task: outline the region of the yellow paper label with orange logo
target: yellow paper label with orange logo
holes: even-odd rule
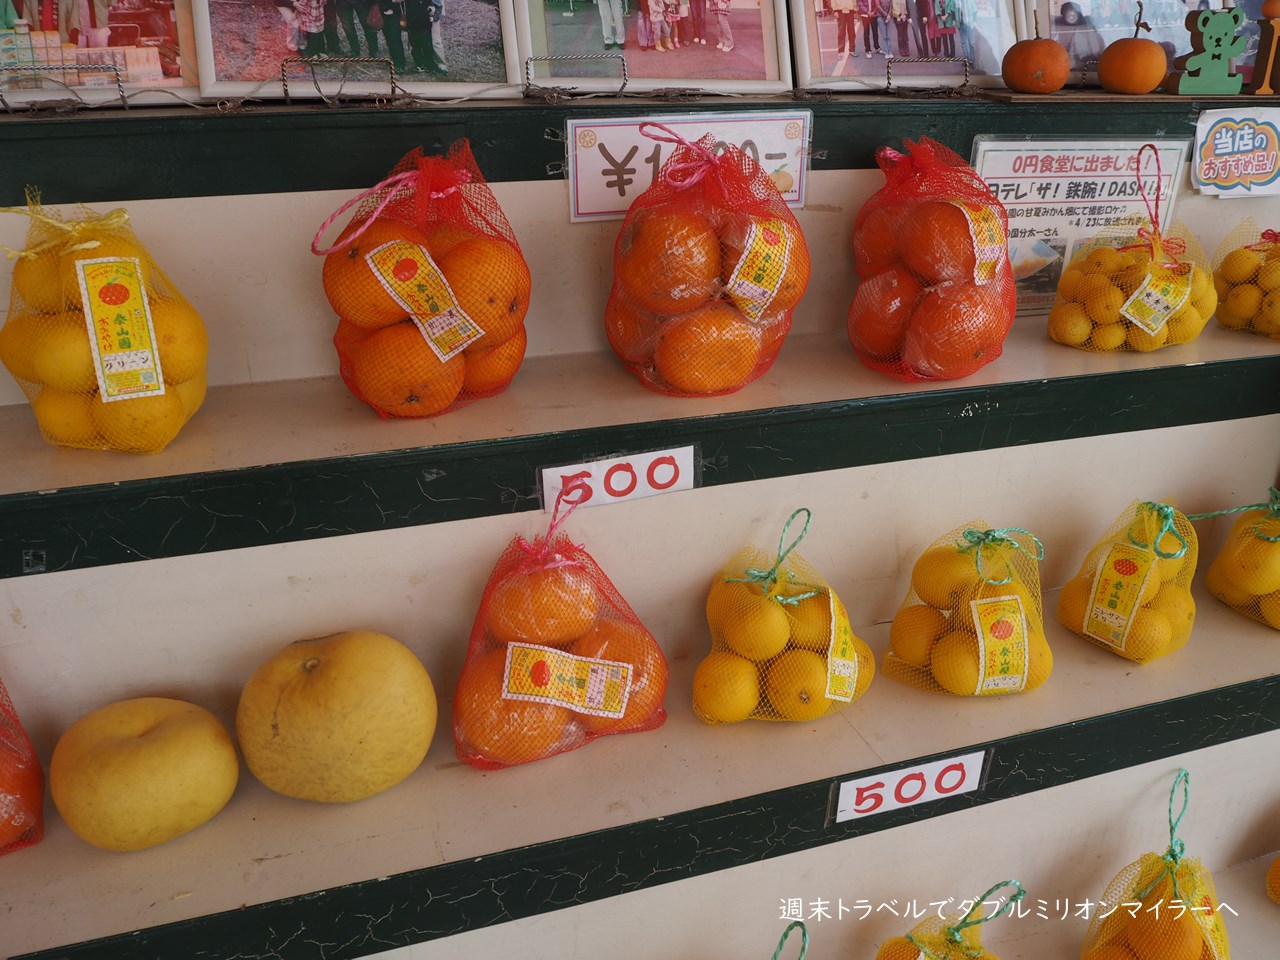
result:
[[[75,266],[101,397],[106,402],[163,394],[165,390],[159,354],[156,345],[149,303],[138,258],[89,258],[76,261]]]
[[[1168,320],[1184,306],[1190,296],[1192,267],[1190,263],[1162,264],[1152,262],[1147,276],[1120,309],[1120,314],[1149,333],[1157,334]]]
[[[623,717],[629,695],[634,667],[627,663],[576,656],[555,648],[523,643],[509,643],[507,650],[507,658],[502,697],[559,705],[580,713],[613,718]]]
[[[989,283],[996,279],[1000,264],[1008,258],[1008,239],[998,214],[991,206],[954,200],[949,202],[965,215],[975,251],[974,283],[978,285]]]
[[[828,590],[827,595],[829,599],[831,632],[827,655],[827,686],[825,695],[828,699],[849,702],[853,700],[857,686],[858,674],[858,664],[855,644],[857,639],[852,631],[846,609],[832,591]]]
[[[1025,688],[1028,672],[1029,655],[1027,622],[1021,599],[1017,594],[1011,594],[971,601],[971,611],[977,635],[979,652],[979,676],[976,695],[992,695],[1019,692]]]
[[[726,293],[737,308],[751,320],[760,320],[777,293],[791,258],[791,235],[781,220],[755,221],[748,228],[743,247],[743,252],[725,287]]]
[[[1134,612],[1139,604],[1145,583],[1153,568],[1155,557],[1152,552],[1127,543],[1114,543],[1096,571],[1093,583],[1090,603],[1086,611],[1083,633],[1088,636],[1124,651]]]
[[[364,258],[385,291],[411,315],[428,344],[441,361],[447,360],[484,335],[484,331],[459,305],[452,289],[428,252],[422,246],[403,240],[393,240],[370,251]]]

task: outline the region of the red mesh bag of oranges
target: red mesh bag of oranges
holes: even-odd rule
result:
[[[1149,851],[1122,869],[1110,882],[1088,927],[1080,954],[1082,960],[1231,960],[1228,936],[1211,872],[1194,857],[1187,857],[1178,830],[1189,803],[1189,773],[1183,769],[1176,776],[1169,802],[1169,847],[1163,855]],[[1181,806],[1175,815],[1180,793]]]
[[[1192,519],[1238,514],[1206,574],[1205,585],[1214,597],[1245,616],[1280,631],[1280,489],[1271,487],[1268,501],[1212,513],[1192,515]]]
[[[510,225],[476,165],[466,140],[456,142],[446,156],[425,156],[419,148],[406,155],[383,181],[345,204],[321,226],[312,244],[312,252],[325,256],[322,277],[324,292],[339,319],[334,338],[342,378],[352,393],[383,417],[414,418],[433,416],[505,390],[522,363],[527,343],[524,320],[530,301],[531,275]],[[332,247],[320,249],[320,238],[336,218],[358,203],[357,210]]]
[[[2,208],[31,218],[24,250],[4,250],[14,263],[7,321],[0,330],[0,360],[21,386],[30,403],[44,440],[58,446],[150,454],[162,451],[200,407],[205,397],[208,338],[202,319],[136,237],[122,208],[103,215],[82,207],[70,218],[40,203],[38,192],[28,189],[27,207]]]
[[[754,161],[735,146],[715,155],[716,138],[709,134],[693,144],[659,124],[644,123],[640,130],[653,139],[677,144],[653,185],[632,203],[615,243],[614,278],[605,313],[605,332],[615,353],[646,387],[671,396],[711,396],[732,393],[763,374],[772,365],[791,326],[792,312],[809,284],[810,256],[798,223],[772,181]]]
[[[1078,247],[1060,277],[1054,304],[1048,317],[1048,336],[1056,342],[1092,352],[1131,351],[1147,352],[1192,341],[1198,337],[1219,304],[1206,256],[1184,225],[1163,226],[1160,217],[1160,196],[1163,178],[1156,148],[1147,143],[1138,152],[1136,164],[1138,190],[1147,205],[1148,217],[1124,217]],[[1148,196],[1148,181],[1142,171],[1143,154],[1150,149],[1154,156],[1154,197]]]
[[[891,625],[889,647],[882,660],[885,674],[915,687],[962,696],[1004,695],[1035,689],[1045,682],[1053,669],[1052,654],[1044,632],[1038,563],[1044,556],[1039,538],[1020,528],[989,529],[983,521],[978,520],[949,532],[926,549],[913,564],[910,588]]]
[[[1192,524],[1184,514],[1167,503],[1140,501],[1130,504],[1088,552],[1076,576],[1065,584],[1058,598],[1057,619],[1066,629],[1126,659],[1142,664],[1180,649],[1189,639],[1195,619],[1196,605],[1190,590],[1198,562],[1198,539]]]
[[[982,942],[982,926],[1009,911],[1026,896],[1019,881],[1009,880],[991,887],[978,898],[960,903],[955,911],[945,912],[941,910],[918,923],[907,934],[890,938],[881,943],[874,960],[1000,960]],[[1006,886],[1013,889],[1007,898],[994,896]],[[987,906],[996,906],[988,915]]]
[[[566,497],[561,493],[547,534],[531,543],[518,536],[509,544],[490,574],[473,627],[465,663],[455,693],[452,721],[458,758],[478,768],[491,769],[533,761],[577,748],[601,736],[650,730],[663,725],[668,666],[660,647],[589,553],[557,531],[564,519],[558,516]]]
[[[1222,328],[1280,339],[1280,231],[1272,229],[1260,230],[1251,219],[1246,219],[1223,240],[1214,259],[1213,281],[1218,299],[1216,318]]]
[[[41,841],[43,834],[42,810],[44,787],[43,773],[30,739],[20,723],[4,685],[0,681],[0,856]]]
[[[1009,259],[1006,209],[972,168],[955,153],[931,139],[905,142],[906,154],[882,146],[875,156],[887,183],[867,200],[858,213],[853,236],[854,265],[860,281],[848,312],[848,336],[861,361],[870,368],[906,381],[963,379],[999,357],[1016,311],[1015,282]]]
[[[784,527],[775,557],[756,547],[745,547],[718,571],[707,594],[706,611],[712,649],[694,671],[692,699],[694,711],[706,724],[736,723],[749,718],[780,721],[811,721],[842,710],[865,693],[874,677],[874,658],[868,646],[852,632],[847,611],[831,586],[793,550],[808,531],[811,513],[803,507],[793,513]],[[803,513],[805,526],[792,542],[788,543],[792,525]]]

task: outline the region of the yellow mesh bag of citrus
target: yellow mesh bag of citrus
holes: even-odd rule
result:
[[[950,914],[941,912],[922,921],[904,935],[892,937],[882,942],[874,960],[1000,960],[982,944],[982,926],[1009,911],[1025,897],[1025,891],[1017,880],[1008,880],[995,885],[975,899],[959,905],[959,909]],[[991,898],[1005,887],[1013,889],[1010,896]],[[987,916],[985,908],[992,904],[997,908]]]
[[[1216,316],[1219,325],[1225,329],[1256,334],[1280,340],[1280,231],[1273,229],[1261,230],[1252,219],[1246,218],[1225,237],[1214,255],[1213,279],[1218,300]]]
[[[1052,670],[1053,660],[1043,627],[1038,561],[1044,557],[1040,540],[1022,528],[991,529],[980,518],[946,534],[923,552],[913,565],[910,588],[890,627],[890,645],[881,662],[885,675],[919,688],[962,696],[1004,695],[1034,689],[1045,682]]]
[[[1280,490],[1271,486],[1268,501],[1221,511],[1190,515],[1194,521],[1218,516],[1238,514],[1221,547],[1208,568],[1204,583],[1214,597],[1246,616],[1280,631]]]
[[[1065,584],[1058,598],[1057,620],[1070,631],[1122,657],[1142,664],[1180,649],[1189,640],[1197,610],[1190,590],[1198,562],[1198,538],[1189,518],[1168,503],[1137,501],[1129,505],[1087,553],[1076,576]]]
[[[1163,855],[1148,852],[1123,868],[1110,882],[1089,925],[1081,950],[1081,960],[1230,960],[1227,931],[1211,873],[1195,857],[1186,857],[1183,842],[1176,834],[1189,802],[1189,773],[1183,769],[1176,775],[1169,801],[1170,846]],[[1173,809],[1181,790],[1181,807],[1176,816]]]
[[[202,318],[168,278],[130,228],[128,212],[119,208],[103,215],[82,206],[70,217],[42,204],[37,190],[27,189],[28,206],[1,209],[31,218],[24,249],[1,248],[14,262],[8,316],[0,332],[0,361],[19,383],[29,401],[44,440],[54,446],[155,454],[165,448],[205,401],[208,337]]]
[[[694,712],[707,724],[735,723],[750,718],[780,721],[812,721],[842,710],[865,693],[874,675],[874,658],[866,644],[851,630],[847,611],[827,581],[793,551],[809,530],[811,512],[803,507],[792,514],[783,529],[776,557],[754,546],[742,549],[716,573],[707,595],[706,612],[712,648],[695,670],[692,697]],[[793,523],[803,514],[804,528],[788,543]]]

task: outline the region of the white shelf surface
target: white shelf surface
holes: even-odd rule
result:
[[[271,794],[242,769],[241,785],[227,808],[208,825],[159,848],[132,854],[100,852],[76,838],[48,804],[46,838],[41,844],[0,860],[0,915],[23,920],[0,923],[0,956],[51,948],[356,882],[626,824],[1101,715],[1271,675],[1280,669],[1280,641],[1276,632],[1239,616],[1211,598],[1200,594],[1198,620],[1190,643],[1177,654],[1139,667],[1068,634],[1051,619],[1046,628],[1056,657],[1054,674],[1042,689],[1015,696],[974,699],[930,694],[878,676],[866,695],[842,713],[812,724],[750,722],[711,728],[694,718],[688,700],[694,657],[674,661],[667,699],[668,721],[658,732],[604,738],[577,751],[516,768],[483,773],[456,762],[448,720],[450,703],[442,703],[440,727],[424,765],[405,782],[377,797],[342,807],[312,804]],[[887,643],[887,624],[858,631],[879,655]],[[1050,593],[1044,603],[1051,612],[1057,597]]]

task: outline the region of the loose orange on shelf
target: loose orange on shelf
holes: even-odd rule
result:
[[[542,702],[502,697],[507,663],[505,647],[480,655],[464,669],[454,694],[453,719],[455,738],[460,753],[481,756],[494,765],[512,765],[542,758],[570,744],[564,742],[572,733],[571,721],[573,714],[566,707]]]
[[[456,354],[446,361],[441,361],[428,344],[417,325],[407,320],[376,331],[359,343],[350,353],[346,373],[353,390],[366,402],[388,416],[403,417],[428,417],[440,412],[454,402],[461,391],[465,375],[464,355]]]
[[[381,219],[371,222],[360,236],[326,256],[322,271],[322,283],[325,294],[335,312],[350,323],[359,327],[374,328],[386,327],[404,320],[409,312],[388,291],[366,257],[384,245],[398,243],[426,247],[427,239],[419,230],[409,224],[394,220]],[[358,228],[354,222],[340,236],[339,243]]]
[[[653,638],[641,625],[613,619],[597,619],[589,632],[567,646],[567,653],[588,658],[630,664],[633,669],[626,707],[621,717],[604,717],[583,713],[575,716],[584,731],[595,734],[623,732],[646,727],[663,707],[668,675],[667,661]]]
[[[848,313],[848,334],[854,346],[875,357],[893,357],[900,353],[903,338],[923,289],[920,283],[906,267],[895,263],[859,283]]]
[[[457,243],[437,264],[449,284],[459,306],[483,332],[483,336],[468,344],[465,351],[471,354],[483,352],[511,339],[523,322],[529,306],[531,290],[531,276],[523,256],[516,247],[506,241],[490,237],[479,237]]]
[[[590,578],[574,565],[561,565],[523,571],[517,570],[504,577],[492,588],[487,610],[489,630],[496,641],[502,644],[519,641],[552,646],[559,646],[584,635],[593,626],[599,607],[599,599]]]
[[[1117,39],[1106,46],[1099,57],[1097,65],[1097,78],[1103,89],[1112,93],[1138,95],[1151,93],[1164,82],[1169,71],[1169,62],[1165,49],[1154,40],[1139,36],[1143,30],[1150,32],[1150,27],[1142,21],[1142,2],[1138,0],[1134,24],[1134,36]]]
[[[506,341],[483,352],[465,354],[465,367],[462,391],[474,396],[486,395],[502,390],[509,384],[522,363],[527,347],[527,331],[522,323],[514,335]]]
[[[1065,47],[1055,39],[1040,37],[1038,11],[1033,11],[1035,15],[1035,36],[1012,44],[1002,59],[1001,76],[1004,83],[1011,91],[1029,94],[1050,94],[1058,91],[1066,84],[1070,70],[1070,57]]]
[[[728,302],[716,301],[667,321],[660,325],[654,359],[657,372],[671,387],[688,394],[708,395],[736,390],[749,380],[760,359],[761,343],[757,328]]]
[[[639,209],[628,218],[618,238],[614,262],[615,278],[622,289],[640,308],[656,314],[677,314],[693,309],[711,298],[719,285],[722,265],[720,241],[711,224],[697,213],[659,207]]]

